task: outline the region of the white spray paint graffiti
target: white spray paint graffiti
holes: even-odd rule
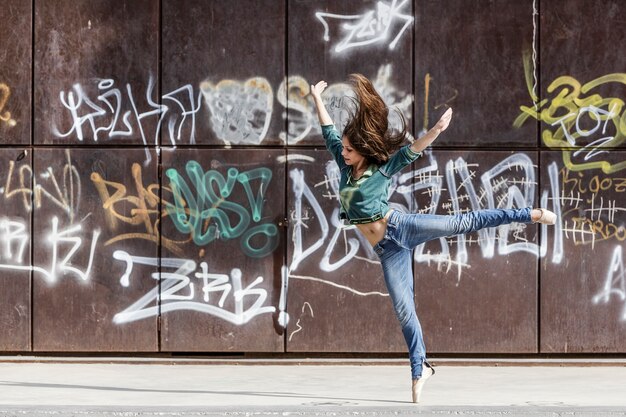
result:
[[[29,236],[26,232],[26,223],[21,219],[12,219],[5,217],[0,217],[0,245],[2,245],[2,249],[0,252],[0,259],[7,261],[12,261],[22,265],[24,259],[24,252],[29,240]]]
[[[188,123],[190,127],[189,145],[195,143],[196,118],[203,99],[209,112],[209,124],[219,140],[227,144],[259,145],[267,137],[271,124],[274,101],[274,91],[268,80],[262,77],[256,77],[243,81],[224,79],[215,84],[207,79],[200,84],[200,94],[196,94],[191,84],[162,95],[163,105],[153,101],[154,81],[150,76],[145,100],[148,110],[141,112],[130,85],[126,84],[125,96],[111,79],[100,80],[97,86],[99,93],[93,101],[80,83],[75,84],[69,92],[61,91],[60,102],[70,113],[72,124],[68,129],[62,132],[59,127],[53,127],[53,134],[59,138],[75,138],[81,142],[89,138],[96,142],[102,138],[110,139],[139,136],[144,146],[158,144],[160,132],[165,121],[170,145],[175,146],[182,141],[183,130]],[[313,133],[319,133],[320,129],[313,103],[310,97],[310,82],[297,75],[282,81],[277,90],[276,99],[287,110],[282,114],[285,120],[289,113],[289,125],[287,131],[279,134],[280,139],[291,144],[297,143]],[[372,82],[388,106],[399,109],[407,119],[411,119],[413,96],[397,89],[392,82],[392,64],[382,65]],[[343,83],[329,85],[324,95],[325,102],[330,113],[340,130],[347,122],[349,104],[345,98],[353,95],[350,85]],[[154,119],[156,127],[154,138],[149,141],[145,119]],[[396,112],[390,112],[391,127],[400,128],[400,120]],[[133,110],[122,111],[126,99]],[[146,165],[152,158],[146,147]]]
[[[223,274],[209,273],[207,262],[200,263],[200,272],[195,272],[195,278],[202,280],[203,302],[194,301],[195,293],[195,286],[188,275],[197,270],[196,262],[191,260],[178,258],[161,258],[161,267],[166,270],[171,268],[172,272],[155,272],[150,275],[153,279],[162,281],[160,292],[158,285],[148,293],[125,310],[115,315],[114,322],[120,324],[156,316],[170,311],[187,310],[196,311],[212,315],[236,325],[243,325],[259,315],[275,313],[276,307],[264,305],[267,298],[267,291],[256,287],[263,282],[263,277],[258,277],[244,288],[242,282],[242,271],[237,268],[232,269],[229,275]],[[136,264],[157,267],[159,263],[159,258],[133,256],[122,250],[118,250],[113,253],[114,258],[126,263],[126,269],[120,280],[121,286],[128,287],[133,268]],[[223,308],[224,304],[231,292],[235,307],[233,312]],[[210,303],[212,293],[221,293],[217,306]],[[244,304],[250,297],[256,297],[250,307],[245,308]]]
[[[479,194],[475,189],[472,180],[476,175],[473,165],[469,164],[462,158],[447,161],[445,169],[446,189],[450,196],[448,201],[441,205],[450,214],[455,214],[470,210],[476,210],[488,208],[506,208],[531,206],[534,198],[534,168],[531,160],[525,154],[514,154],[497,164],[481,176],[482,187]],[[538,256],[538,246],[529,242],[525,237],[525,225],[513,224],[478,231],[478,242],[484,259],[493,258],[498,240],[498,254],[504,255],[517,252],[526,252]],[[448,272],[455,268],[457,272],[457,280],[461,279],[463,268],[470,268],[467,246],[470,242],[468,236],[460,234],[451,242],[444,238],[439,239],[440,253],[425,252],[426,244],[419,245],[414,253],[414,261],[429,264],[436,263],[438,270]],[[443,187],[442,177],[439,173],[437,162],[431,157],[429,166],[416,171],[413,175],[417,178],[416,189],[426,189],[431,199],[430,204],[419,212],[434,214],[440,203],[440,198]],[[510,171],[523,171],[521,179],[511,176]],[[453,241],[456,247],[456,254],[452,258],[450,245]],[[524,191],[519,188],[520,183]],[[459,176],[460,182],[456,183]]]
[[[562,194],[559,187],[559,178],[558,169],[556,163],[552,162],[548,167],[552,199],[551,210],[555,213],[558,219],[562,219],[562,212],[561,207],[565,205],[567,200],[572,204],[572,199],[566,200]],[[551,260],[553,264],[560,264],[564,258],[563,227],[562,221],[558,220],[554,226],[552,258]],[[541,225],[541,233],[542,237],[540,254],[541,258],[547,256],[548,234],[547,225]],[[543,191],[541,199],[541,207],[548,207],[549,198],[547,191]]]
[[[579,143],[585,140],[589,140],[602,127],[601,135],[606,135],[610,124],[615,126],[619,132],[619,113],[623,104],[619,104],[612,103],[610,110],[605,110],[592,105],[583,107],[574,112],[569,113],[552,123],[552,126],[559,125],[559,129],[563,132],[568,143],[573,147],[579,148],[573,154],[574,157],[584,153],[583,160],[586,162],[603,153],[608,153],[610,149],[617,145],[611,142],[616,142],[617,136],[613,135],[603,136],[593,140],[589,143]],[[596,124],[590,129],[586,130],[581,128],[581,118],[594,122]],[[575,127],[575,132],[570,132],[570,127],[573,123]]]
[[[227,143],[238,144],[259,144],[265,138],[270,125],[273,108],[273,91],[271,86],[265,78],[255,77],[242,82],[231,80],[223,80],[215,85],[209,81],[202,82],[200,88],[211,114],[210,119],[212,127],[219,139]]]
[[[423,213],[434,213],[441,206],[451,214],[462,212],[469,209],[525,207],[533,206],[536,185],[533,162],[525,154],[517,153],[506,158],[481,175],[481,189],[477,192],[471,180],[477,175],[463,158],[446,162],[445,177],[439,174],[437,161],[428,153],[428,166],[394,177],[389,196],[400,195],[407,205],[393,201],[392,207],[405,212],[414,204],[416,193],[426,193],[430,198],[430,204],[417,210]],[[295,168],[290,171],[293,188],[295,210],[290,214],[293,225],[292,243],[294,249],[289,271],[291,277],[303,261],[324,248],[318,267],[323,272],[336,271],[353,260],[377,261],[368,243],[361,239],[361,234],[354,232],[357,238],[347,237],[346,233],[354,230],[354,226],[341,224],[337,219],[337,208],[330,217],[324,215],[318,200],[320,193],[314,194],[305,180],[303,170]],[[538,257],[541,251],[545,253],[548,249],[541,249],[540,245],[529,241],[525,236],[527,225],[505,225],[498,228],[478,231],[478,241],[470,241],[464,234],[453,241],[442,238],[436,242],[441,248],[440,252],[426,251],[427,244],[419,245],[414,252],[415,262],[430,264],[434,262],[439,270],[449,271],[455,267],[459,280],[464,268],[471,267],[467,247],[471,243],[478,243],[484,259],[493,258],[496,254],[503,255],[522,252]],[[326,191],[321,193],[323,199],[337,200],[338,169],[334,161],[327,164],[326,179],[321,185],[327,186]],[[554,240],[553,263],[559,263],[562,259],[562,236],[557,226]],[[303,245],[303,230],[310,235],[317,232],[316,239],[305,249]],[[558,176],[553,167],[550,172],[553,187],[552,192],[558,196]],[[444,203],[439,202],[445,185],[451,199]],[[559,206],[558,198],[553,200],[553,206]],[[332,256],[340,258],[331,262]],[[313,211],[309,215],[306,207]],[[343,235],[342,244],[338,240]],[[358,256],[364,252],[365,257]],[[456,253],[452,251],[454,245]],[[412,183],[414,177],[417,181]]]
[[[51,219],[52,230],[47,240],[52,245],[52,255],[51,266],[49,272],[45,274],[49,282],[55,282],[57,279],[57,274],[64,274],[71,273],[75,274],[84,281],[89,278],[95,252],[96,246],[100,232],[99,230],[93,230],[90,247],[88,264],[84,270],[72,266],[72,259],[83,245],[83,238],[77,235],[83,230],[81,224],[72,225],[65,229],[60,230],[57,216]],[[60,262],[58,260],[61,256],[62,248],[66,248],[68,244],[72,245],[65,255]]]
[[[176,145],[182,138],[182,129],[189,117],[191,132],[189,139],[190,144],[195,143],[195,117],[201,106],[201,99],[200,94],[196,97],[192,86],[188,84],[162,96],[163,104],[159,105],[153,98],[155,85],[154,78],[150,76],[145,96],[147,111],[139,111],[137,100],[134,97],[130,84],[126,84],[126,97],[115,84],[113,79],[101,79],[96,86],[99,92],[95,100],[91,100],[82,85],[78,83],[73,85],[71,92],[61,91],[59,96],[62,104],[70,113],[71,119],[71,126],[66,131],[62,131],[56,126],[51,130],[57,138],[75,138],[81,142],[90,137],[95,142],[102,138],[109,139],[134,136],[138,133],[144,145],[152,144],[158,145],[159,136],[162,123],[167,117],[167,130],[171,144]],[[156,122],[156,130],[153,140],[149,141],[144,130],[144,120],[148,118],[159,118]],[[125,99],[129,101],[132,109],[122,113]],[[146,149],[146,162],[151,161],[151,156]]]
[[[615,248],[610,262],[603,288],[601,290],[598,294],[593,297],[592,301],[596,304],[601,303],[608,304],[611,299],[611,296],[616,296],[619,301],[625,302],[621,320],[626,322],[626,275],[623,258],[623,247],[619,245],[615,247]]]
[[[326,216],[311,190],[304,181],[304,171],[297,169],[290,170],[290,177],[293,183],[293,189],[295,200],[295,209],[291,216],[292,221],[294,222],[292,238],[293,244],[293,254],[289,270],[293,271],[297,269],[301,261],[308,257],[312,253],[318,250],[323,244],[328,234],[329,228]],[[321,236],[311,245],[305,250],[303,250],[302,239],[303,228],[308,228],[305,222],[309,218],[303,214],[302,201],[303,196],[308,201],[314,212],[321,230]]]
[[[392,180],[390,191],[390,205],[397,210],[408,212],[410,207],[418,207],[416,197],[421,194],[430,197],[430,202],[425,207],[417,208],[417,212],[433,214],[441,208],[447,209],[449,214],[460,213],[470,209],[525,207],[534,205],[536,183],[534,163],[526,154],[520,153],[510,155],[483,173],[480,179],[481,186],[479,190],[475,190],[473,182],[478,164],[469,164],[462,158],[447,161],[444,175],[440,174],[437,161],[430,152],[426,152],[427,162],[423,168],[396,175]],[[389,296],[374,290],[358,289],[341,283],[342,274],[333,274],[331,279],[296,274],[299,266],[310,258],[318,259],[315,267],[324,272],[336,272],[345,267],[358,268],[354,262],[378,262],[370,244],[357,232],[354,239],[347,235],[356,227],[343,224],[337,220],[338,209],[334,207],[332,215],[326,216],[321,208],[320,199],[328,199],[336,202],[338,198],[339,169],[334,161],[329,161],[326,168],[324,181],[313,186],[326,188],[314,192],[305,179],[304,171],[296,167],[290,171],[294,201],[294,208],[290,215],[293,226],[292,240],[293,254],[288,270],[288,279],[308,280],[359,296]],[[543,225],[541,245],[532,242],[526,237],[527,225],[517,224],[479,232],[477,240],[471,240],[468,236],[462,235],[450,240],[444,238],[418,246],[414,253],[414,260],[419,263],[434,264],[438,270],[448,272],[456,270],[457,280],[461,279],[463,270],[471,267],[467,245],[478,244],[484,259],[521,252],[536,257],[547,255],[547,226]],[[560,201],[559,178],[556,164],[549,166],[553,210],[560,216]],[[559,264],[563,258],[563,240],[561,225],[556,224],[553,242],[552,263]],[[308,163],[310,159],[293,155],[293,163]],[[449,192],[449,201],[441,202],[442,191]],[[543,206],[547,206],[548,194],[547,190],[542,197]],[[289,337],[301,331],[301,323],[296,323],[297,328]],[[434,244],[440,247],[439,251],[426,250]],[[304,233],[308,234],[308,247],[304,246]],[[288,292],[284,287],[281,299]]]
[[[292,332],[287,340],[291,341],[294,335],[300,332],[303,328],[300,324],[303,317],[305,317],[305,307],[307,307],[307,305],[310,312],[308,315],[312,318],[314,318],[314,315],[313,310],[309,302],[304,302],[304,303],[301,310],[301,314],[296,323],[297,329]]]
[[[81,224],[72,225],[64,229],[59,228],[59,221],[57,217],[51,217],[51,231],[45,240],[50,247],[51,255],[50,267],[46,268],[39,266],[22,265],[24,250],[28,242],[29,237],[25,232],[26,227],[24,221],[9,220],[5,218],[0,221],[0,237],[5,246],[3,253],[3,261],[8,262],[0,264],[0,269],[28,271],[32,270],[43,275],[44,279],[50,283],[55,283],[60,276],[75,275],[83,281],[89,280],[100,230],[93,231],[90,246],[87,266],[83,269],[76,267],[73,260],[83,245],[83,239],[80,235],[82,228]],[[18,249],[14,251],[12,245],[15,240]]]
[[[411,10],[407,10],[409,14],[404,14],[402,9],[406,7],[410,9],[411,3],[407,0],[393,0],[389,3],[382,1],[377,2],[376,9],[359,15],[343,15],[321,12],[316,12],[316,18],[319,19],[324,27],[324,41],[330,41],[330,28],[327,20],[337,20],[341,22],[347,22],[341,26],[347,33],[343,39],[335,46],[334,51],[338,53],[351,48],[355,48],[384,43],[388,41],[392,26],[398,21],[404,24],[390,43],[388,48],[393,50],[404,33],[414,21],[414,17],[410,14]]]

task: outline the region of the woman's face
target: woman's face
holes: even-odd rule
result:
[[[352,166],[358,167],[360,164],[365,162],[365,157],[363,156],[357,151],[353,148],[346,136],[342,136],[342,143],[343,147],[342,151],[342,155],[347,165]]]

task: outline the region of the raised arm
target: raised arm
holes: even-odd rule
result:
[[[320,81],[316,84],[311,86],[311,94],[314,100],[316,108],[318,115],[319,121],[322,126],[327,125],[332,125],[333,122],[327,110],[324,105],[322,100],[321,95],[327,86],[327,83],[324,81]]]
[[[452,114],[452,110],[450,107],[442,116],[433,128],[432,128],[425,134],[419,138],[415,140],[411,146],[411,150],[417,153],[422,151],[428,147],[439,135],[442,132],[447,128],[451,120]]]
[[[324,81],[320,81],[315,85],[311,85],[311,94],[314,99],[316,108],[321,126],[322,134],[328,151],[332,154],[340,169],[342,169],[346,166],[345,161],[341,155],[343,147],[340,134],[336,129],[331,118],[322,101],[321,94],[325,89],[328,84]]]

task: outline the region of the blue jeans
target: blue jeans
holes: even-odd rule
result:
[[[388,223],[384,238],[374,246],[374,250],[381,260],[385,281],[396,315],[400,323],[409,351],[412,379],[421,377],[423,364],[429,365],[426,359],[426,352],[421,327],[416,312],[414,298],[414,282],[412,268],[412,250],[418,245],[431,240],[472,232],[485,228],[516,222],[523,223],[531,223],[531,207],[521,209],[492,209],[475,211],[456,215],[406,214],[393,210],[388,219]]]

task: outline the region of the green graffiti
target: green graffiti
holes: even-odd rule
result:
[[[227,240],[241,238],[241,247],[246,255],[257,258],[264,257],[273,251],[278,246],[278,227],[270,222],[251,226],[251,221],[257,223],[261,221],[265,194],[272,177],[272,171],[265,167],[257,168],[241,173],[235,168],[228,169],[225,178],[219,171],[211,170],[205,172],[198,161],[188,161],[185,168],[189,184],[176,169],[170,168],[166,172],[173,195],[174,204],[165,202],[166,210],[178,231],[190,235],[197,246],[207,245],[217,239]],[[243,187],[249,203],[249,209],[237,203],[228,200],[239,183]],[[251,241],[256,235],[266,238],[262,247],[253,247]],[[252,184],[260,182],[256,194]]]
[[[278,245],[278,228],[273,224],[261,224],[248,229],[242,238],[242,248],[246,254],[251,257],[260,258],[274,251]],[[257,235],[261,235],[266,237],[266,242],[261,248],[253,248],[250,240]]]
[[[257,168],[238,175],[237,180],[243,185],[251,205],[252,209],[253,220],[256,222],[260,221],[262,212],[264,189],[263,190],[264,185],[268,184],[271,179],[272,174],[270,170],[266,168]],[[261,184],[259,192],[256,199],[254,198],[254,194],[250,184],[250,180],[254,180],[259,178],[261,179]]]

